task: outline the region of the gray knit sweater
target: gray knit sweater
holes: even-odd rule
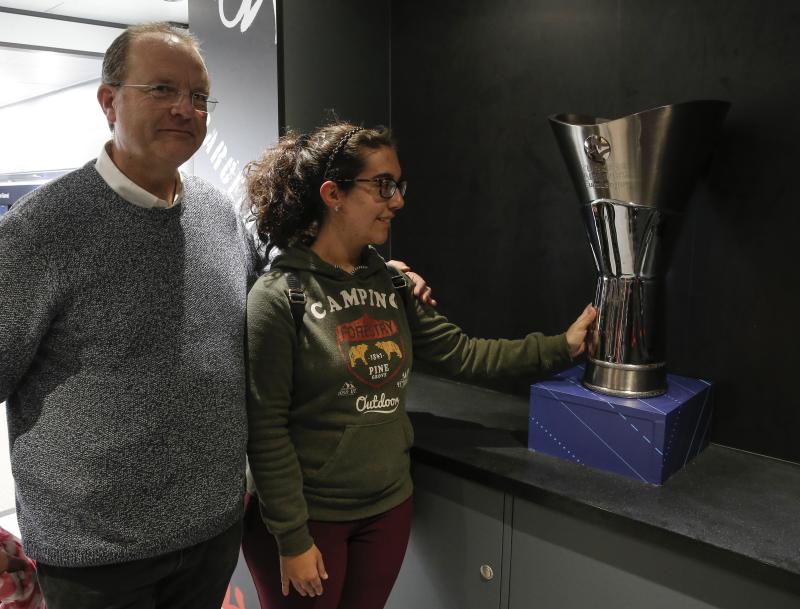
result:
[[[246,444],[245,386],[243,352],[246,291],[253,272],[254,256],[230,200],[199,178],[184,179],[185,201],[168,209],[144,209],[122,200],[101,178],[91,163],[31,193],[0,219],[0,401],[6,399],[18,516],[27,555],[46,564],[75,567],[121,562],[158,555],[207,540],[231,526],[241,516]]]

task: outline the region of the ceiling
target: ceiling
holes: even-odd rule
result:
[[[117,0],[0,0],[0,9],[5,8],[51,14],[55,15],[125,24],[131,24],[152,21],[171,21],[181,23],[188,23],[188,0],[171,1],[161,0],[137,0],[133,1]]]
[[[188,0],[137,0],[133,1],[85,0],[0,0],[0,16],[22,20],[30,19],[31,24],[15,29],[13,40],[9,31],[0,32],[0,82],[4,83],[0,90],[0,109],[1,107],[99,78],[101,57],[90,53],[76,54],[60,51],[56,52],[43,50],[49,45],[41,40],[41,23],[47,23],[62,30],[80,26],[75,20],[84,20],[124,25],[152,21],[167,21],[188,24]],[[58,16],[73,18],[69,20],[48,19],[44,20],[8,12],[3,9],[36,13],[38,17]],[[24,48],[27,44],[37,49]],[[59,48],[65,48],[64,44],[58,44]]]

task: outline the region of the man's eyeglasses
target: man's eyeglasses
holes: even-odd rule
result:
[[[192,92],[181,90],[174,86],[166,84],[131,84],[115,83],[111,86],[135,88],[144,92],[157,101],[166,105],[173,105],[179,102],[185,93],[190,95],[191,103],[195,110],[202,113],[207,114],[214,110],[218,102],[204,93]]]
[[[397,182],[391,178],[385,177],[376,177],[373,178],[336,179],[335,182],[371,182],[377,184],[379,188],[379,194],[381,198],[390,200],[399,189],[401,196],[405,196],[408,181],[404,180]]]

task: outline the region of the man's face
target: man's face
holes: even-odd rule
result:
[[[143,36],[132,41],[128,50],[127,73],[123,84],[142,85],[165,84],[185,92],[178,101],[170,104],[153,98],[144,90],[131,87],[113,87],[108,90],[108,104],[101,101],[109,121],[114,124],[113,141],[113,159],[120,169],[130,177],[152,169],[173,171],[190,158],[203,142],[206,134],[206,115],[194,109],[191,102],[191,93],[209,93],[208,75],[204,63],[196,50],[176,39],[157,34]]]

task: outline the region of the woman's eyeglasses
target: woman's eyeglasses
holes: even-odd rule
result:
[[[401,196],[405,196],[407,186],[407,182],[405,179],[398,182],[391,178],[385,177],[377,177],[373,178],[336,179],[335,182],[372,182],[379,186],[379,195],[384,199],[391,199],[399,189]]]

